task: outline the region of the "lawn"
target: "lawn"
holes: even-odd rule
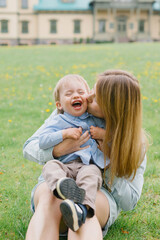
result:
[[[0,182],[1,186],[0,201],[0,239],[4,240],[17,240],[24,239],[28,224],[31,217],[30,206],[30,193],[32,188],[36,183],[38,177],[41,172],[42,166],[23,158],[22,149],[24,143],[35,131],[51,113],[55,106],[52,96],[52,93],[56,83],[63,75],[70,73],[77,73],[82,75],[92,87],[96,80],[96,75],[107,69],[116,68],[130,71],[136,75],[139,80],[141,85],[143,106],[143,126],[152,138],[152,144],[149,149],[148,154],[148,163],[144,178],[145,182],[141,198],[134,210],[129,212],[121,213],[115,224],[111,227],[105,240],[112,239],[129,239],[140,240],[144,239],[153,240],[160,239],[160,43],[133,43],[129,44],[109,44],[58,46],[12,47],[0,47]]]

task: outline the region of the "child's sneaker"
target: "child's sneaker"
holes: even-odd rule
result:
[[[85,195],[85,190],[81,188],[79,188],[74,180],[75,179],[69,178],[62,178],[57,181],[56,190],[57,191],[52,192],[56,195],[55,196],[60,198],[64,200],[66,199],[70,199],[74,201],[75,202],[82,203],[84,199]]]
[[[84,205],[75,203],[71,200],[66,199],[60,204],[60,208],[63,218],[64,221],[67,226],[74,231],[77,231],[85,221],[86,219],[87,213],[87,209]]]

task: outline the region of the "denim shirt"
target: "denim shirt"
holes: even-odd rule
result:
[[[40,134],[39,137],[39,145],[41,149],[47,149],[51,147],[53,147],[63,141],[62,130],[74,127],[75,128],[81,127],[82,129],[82,134],[86,131],[90,132],[90,126],[97,126],[101,128],[105,128],[105,122],[103,119],[97,118],[90,114],[86,112],[82,115],[78,117],[73,116],[65,112],[63,113],[65,114],[59,114],[57,115],[51,120],[49,122],[44,128]],[[61,162],[66,163],[73,160],[77,159],[79,157],[82,161],[84,164],[89,165],[91,161],[96,165],[102,169],[104,168],[104,156],[103,152],[98,149],[96,141],[90,137],[88,141],[80,147],[90,146],[88,148],[84,149],[65,155],[62,156],[57,159],[61,161]],[[109,159],[107,157],[106,161],[106,165],[110,164],[109,163]]]
[[[124,178],[119,178],[115,177],[112,186],[109,186],[109,174],[109,170],[106,171],[105,180],[106,180],[106,184],[110,187],[112,196],[116,202],[117,205],[119,209],[121,209],[125,211],[132,210],[136,205],[141,195],[144,180],[143,176],[146,166],[146,161],[147,163],[146,155],[140,167],[138,168],[134,179],[132,181],[132,177],[128,179]],[[53,148],[52,146],[51,148],[44,150],[39,148],[39,135],[50,120],[54,118],[54,116],[57,114],[56,109],[40,128],[26,141],[23,147],[23,154],[24,158],[28,159],[28,160],[36,162],[42,165],[46,163],[48,161],[54,159],[52,154]]]

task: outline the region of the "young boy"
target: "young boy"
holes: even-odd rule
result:
[[[56,160],[54,160],[47,162],[43,169],[43,176],[50,189],[55,196],[64,200],[61,204],[60,207],[66,225],[74,231],[77,231],[81,225],[85,222],[86,216],[91,217],[94,215],[95,207],[95,201],[97,190],[102,186],[102,181],[101,172],[99,168],[104,169],[104,154],[97,148],[97,144],[95,140],[90,137],[86,144],[82,145],[83,149],[73,153],[61,157]],[[88,83],[79,75],[68,75],[59,80],[56,86],[54,93],[57,109],[59,114],[50,122],[48,124],[40,135],[39,140],[39,145],[41,149],[45,149],[53,147],[68,138],[77,139],[81,136],[82,132],[89,131],[91,126],[98,126],[101,137],[103,140],[104,130],[104,120],[94,117],[86,112],[87,110],[87,98],[89,91]]]

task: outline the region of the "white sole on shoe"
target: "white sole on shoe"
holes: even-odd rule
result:
[[[63,201],[60,205],[60,209],[63,217],[63,219],[67,226],[74,231],[77,231],[79,228],[80,227],[78,223],[78,218],[76,208],[74,202],[71,201],[67,199],[68,200]]]
[[[85,195],[85,190],[81,188],[79,188],[74,180],[70,178],[62,178],[57,181],[56,189],[58,194],[61,198],[65,200],[66,199],[70,199],[74,201],[75,202],[82,203],[84,199]]]

